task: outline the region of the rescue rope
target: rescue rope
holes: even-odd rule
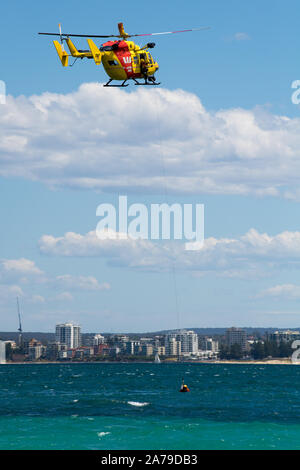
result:
[[[163,149],[162,140],[162,136],[160,119],[159,114],[159,100],[157,99],[156,111],[157,119],[157,131],[158,136],[159,152],[161,159],[162,168],[164,184],[163,187],[164,193],[164,197],[166,204],[169,204],[169,195],[167,185],[167,177],[165,157]],[[170,271],[172,274],[175,301],[176,319],[176,329],[179,330],[181,325],[180,317],[179,300],[177,284],[176,273],[176,267],[174,257],[170,257]],[[153,90],[158,96],[159,90]]]

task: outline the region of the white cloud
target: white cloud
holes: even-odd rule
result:
[[[111,288],[110,284],[106,282],[100,283],[95,277],[91,276],[75,276],[67,274],[65,275],[61,275],[56,277],[55,282],[56,287],[65,287],[69,289],[81,290],[94,291],[99,291],[108,290]]]
[[[22,296],[24,293],[21,287],[17,285],[11,284],[13,285],[1,285],[0,283],[0,301],[2,302],[5,300],[9,300],[10,302],[13,298],[15,302],[17,296]]]
[[[259,233],[256,229],[251,229],[245,234],[237,238],[218,238],[211,237],[206,239],[202,249],[195,251],[185,251],[183,243],[169,242],[153,242],[149,240],[117,239],[109,239],[99,240],[94,230],[84,235],[70,232],[60,237],[45,235],[39,241],[40,250],[42,254],[60,256],[91,257],[101,257],[106,259],[108,264],[114,266],[123,266],[138,269],[156,271],[170,269],[174,262],[178,269],[200,272],[216,272],[228,277],[256,277],[268,269],[278,269],[285,267],[300,268],[300,232],[283,232],[276,235],[270,235],[266,233]]]
[[[20,275],[33,275],[41,275],[42,271],[37,267],[34,261],[25,258],[21,258],[19,259],[2,259],[0,262],[0,267],[2,268],[2,272],[5,273],[14,273]]]
[[[54,300],[61,301],[73,301],[73,297],[71,293],[66,291],[64,292],[63,292],[57,295],[54,299]]]
[[[33,280],[36,282],[43,282],[44,278],[44,272],[37,267],[34,261],[24,258],[20,258],[18,259],[0,259],[0,282],[4,284],[11,284],[18,283],[25,284]]]
[[[36,304],[43,303],[45,302],[45,298],[43,296],[36,294],[31,297],[31,302],[34,303],[38,303]]]
[[[282,285],[277,285],[263,290],[259,293],[257,297],[263,297],[284,298],[289,299],[291,300],[300,298],[300,287],[299,285],[289,284],[280,284]]]
[[[75,92],[66,95],[50,93],[29,97],[7,97],[7,105],[0,107],[0,175],[41,181],[50,186],[76,187],[106,191],[138,191],[156,193],[166,190],[175,193],[246,194],[280,196],[295,198],[299,193],[300,151],[300,119],[274,115],[263,110],[228,109],[210,112],[205,109],[196,95],[181,90],[151,89],[135,89],[129,92],[119,89],[108,89],[97,83],[86,83]]]
[[[160,257],[164,253],[164,248],[147,240],[134,240],[130,238],[126,239],[121,238],[117,240],[108,239],[100,240],[97,236],[95,230],[83,235],[72,232],[68,232],[63,237],[54,237],[50,235],[44,235],[39,242],[39,247],[42,254],[51,255],[85,257],[96,256],[103,257],[108,259],[109,264],[113,265],[135,267],[147,266],[152,267],[156,257]]]
[[[100,283],[94,276],[86,276],[80,275],[76,276],[68,274],[58,275],[54,277],[46,275],[32,260],[22,258],[18,259],[4,259],[0,260],[0,297],[2,301],[10,301],[18,296],[33,304],[43,304],[46,302],[44,291],[43,295],[33,292],[37,286],[47,293],[47,300],[54,301],[69,301],[73,300],[73,295],[67,290],[73,290],[79,293],[83,291],[106,291],[111,289],[111,285],[107,282]],[[53,296],[53,290],[59,293]],[[18,285],[21,284],[22,288]]]
[[[249,40],[250,38],[250,37],[247,33],[243,32],[237,32],[236,34],[235,32],[234,38],[235,40],[240,41]]]

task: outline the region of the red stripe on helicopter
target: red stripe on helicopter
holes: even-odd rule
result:
[[[132,59],[130,51],[128,45],[125,41],[121,41],[120,40],[118,50],[114,50],[114,52],[122,66],[127,76],[127,78],[131,78],[134,74],[133,70]]]

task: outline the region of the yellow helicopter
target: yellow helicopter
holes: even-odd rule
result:
[[[62,29],[59,23],[59,33],[48,33],[40,32],[39,34],[44,35],[59,36],[61,41],[54,40],[53,42],[61,62],[64,67],[69,66],[69,56],[76,58],[72,65],[76,60],[86,58],[93,59],[97,65],[103,64],[105,71],[110,78],[104,86],[124,87],[128,85],[127,81],[132,80],[138,85],[159,85],[154,75],[159,68],[158,64],[153,58],[149,50],[155,47],[155,43],[151,42],[142,47],[139,46],[132,41],[127,39],[132,37],[153,36],[157,35],[170,34],[208,29],[209,27],[157,33],[135,34],[128,35],[124,29],[123,23],[118,23],[119,35],[102,35],[70,34],[62,33]],[[83,37],[87,38],[89,49],[85,50],[77,49],[69,37]],[[110,40],[98,47],[91,38],[119,38],[116,40]],[[111,85],[112,80],[122,81],[122,85]],[[64,42],[66,42],[70,53],[65,50]],[[137,81],[144,78],[144,82]]]

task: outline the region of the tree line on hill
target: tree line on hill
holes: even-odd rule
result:
[[[280,342],[279,344],[275,341],[257,341],[252,344],[250,351],[246,352],[243,351],[241,345],[237,344],[234,344],[229,347],[229,346],[222,344],[220,347],[220,351],[219,355],[220,359],[236,360],[241,359],[246,355],[251,357],[256,360],[269,358],[267,357],[278,358],[291,357],[294,350],[293,350],[291,346],[292,342]]]

